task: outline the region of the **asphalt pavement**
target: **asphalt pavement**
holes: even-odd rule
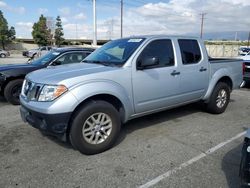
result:
[[[250,89],[246,88],[232,92],[231,101],[225,113],[218,115],[213,115],[203,111],[199,105],[193,104],[132,120],[123,126],[120,138],[114,148],[98,155],[86,156],[73,149],[69,144],[63,143],[54,138],[42,134],[36,129],[22,122],[19,113],[19,106],[13,106],[7,103],[4,99],[0,98],[0,188],[11,187],[68,187],[76,188],[83,187],[109,187],[146,187],[150,185],[163,188],[168,187],[239,187],[238,173],[242,143],[244,136],[240,135],[250,126]],[[210,153],[206,151],[214,151]]]

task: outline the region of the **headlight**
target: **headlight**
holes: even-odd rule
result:
[[[58,86],[44,85],[41,92],[40,93],[38,100],[39,101],[52,101],[60,96],[68,90],[65,86],[61,85]]]

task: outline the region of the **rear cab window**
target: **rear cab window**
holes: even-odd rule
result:
[[[191,39],[178,39],[178,42],[180,49],[182,60],[182,62],[184,65],[195,64],[199,63],[202,57],[201,52],[201,50],[197,40]]]

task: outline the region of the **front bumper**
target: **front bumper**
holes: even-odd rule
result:
[[[0,93],[3,92],[2,89],[5,83],[5,79],[1,78],[1,74],[0,76]]]
[[[20,108],[20,113],[23,121],[26,122],[35,128],[36,128],[51,135],[58,137],[60,140],[65,141],[67,140],[66,135],[68,126],[70,119],[72,113],[51,114],[46,114],[34,111],[22,105]]]
[[[242,150],[242,156],[240,168],[240,176],[242,181],[240,182],[242,182],[242,186],[246,187],[250,187],[250,140],[249,138],[245,138],[245,139]]]

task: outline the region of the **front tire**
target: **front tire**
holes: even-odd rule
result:
[[[1,59],[2,58],[5,58],[7,56],[4,54],[0,54]]]
[[[16,80],[10,81],[6,86],[4,89],[4,96],[6,100],[10,103],[14,105],[18,105],[20,104],[19,95],[21,94],[21,90],[23,82],[23,79],[18,79]]]
[[[223,82],[219,82],[215,87],[211,95],[209,102],[208,101],[206,108],[207,106],[207,111],[213,114],[219,114],[223,113],[226,109],[230,100],[230,88],[227,84]]]
[[[97,100],[99,101],[92,101],[84,105],[81,109],[77,111],[73,118],[69,135],[70,141],[74,148],[80,151],[81,153],[89,155],[100,153],[105,151],[109,149],[113,146],[119,135],[120,130],[121,126],[121,121],[118,112],[113,105],[105,101]]]

